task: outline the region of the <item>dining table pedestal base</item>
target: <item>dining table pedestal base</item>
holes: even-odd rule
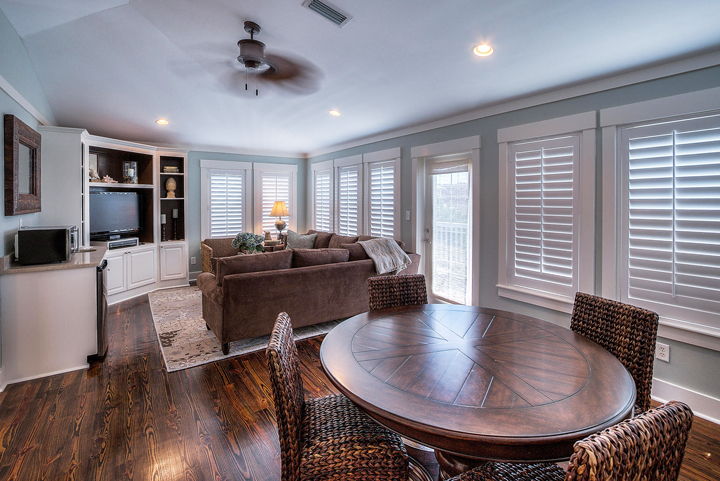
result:
[[[486,463],[488,461],[480,459],[464,457],[441,451],[435,449],[435,456],[438,462],[439,468],[439,480],[446,480],[463,473],[471,470],[476,467]]]

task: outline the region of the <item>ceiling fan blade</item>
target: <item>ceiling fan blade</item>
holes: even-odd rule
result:
[[[266,55],[266,59],[271,68],[259,75],[263,81],[269,81],[281,89],[292,93],[305,95],[316,92],[320,88],[320,84],[323,76],[321,72],[316,66],[306,59],[292,59],[288,57],[276,55]]]

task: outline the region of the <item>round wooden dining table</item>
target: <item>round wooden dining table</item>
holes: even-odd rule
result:
[[[430,304],[377,310],[355,316],[341,323],[326,336],[320,349],[321,362],[331,382],[360,408],[379,423],[407,438],[434,449],[441,469],[446,476],[460,473],[489,460],[518,462],[561,461],[571,457],[574,442],[630,417],[635,403],[635,385],[629,373],[615,357],[596,343],[570,330],[546,321],[508,312],[478,307],[441,304]]]

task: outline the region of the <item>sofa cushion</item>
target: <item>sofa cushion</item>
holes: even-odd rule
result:
[[[223,279],[227,275],[286,269],[292,268],[292,251],[288,250],[281,250],[281,251],[256,254],[242,255],[238,255],[219,259],[217,263],[217,281],[218,285],[222,285]]]
[[[329,248],[341,248],[342,244],[349,244],[357,242],[358,238],[357,236],[342,236],[337,234],[333,234],[332,238],[330,239]]]
[[[345,249],[328,249],[293,249],[293,268],[307,267],[312,266],[339,263],[348,261],[349,255],[349,251]]]
[[[349,250],[349,261],[353,261],[369,259],[364,248],[363,248],[361,244],[355,243],[350,244],[342,244],[341,248]]]
[[[377,237],[370,236],[366,235],[362,235],[358,237],[358,242],[370,240],[377,238]],[[403,241],[397,240],[395,240],[402,250],[405,251],[406,245]]]
[[[314,243],[313,248],[317,249],[322,248],[329,248],[329,244],[331,239],[334,234],[330,232],[326,232],[313,230],[308,230],[307,234],[311,234],[315,233],[317,236]]]
[[[310,234],[302,235],[295,232],[291,230],[288,230],[286,241],[286,250],[298,249],[312,249],[314,245],[317,234]]]

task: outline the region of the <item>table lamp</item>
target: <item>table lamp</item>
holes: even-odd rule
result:
[[[282,240],[282,230],[286,227],[286,223],[282,220],[282,216],[290,216],[285,201],[275,201],[272,210],[270,214],[271,217],[277,216],[278,220],[275,224],[278,231],[278,240]]]

